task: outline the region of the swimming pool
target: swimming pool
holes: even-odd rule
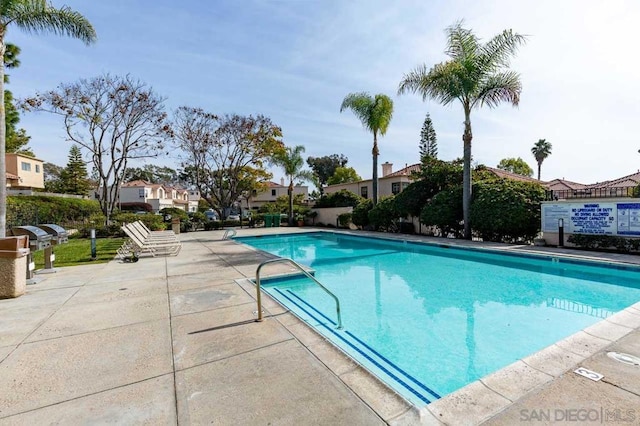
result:
[[[435,400],[607,317],[640,300],[640,268],[621,267],[546,257],[502,254],[485,250],[462,249],[325,232],[292,235],[236,238],[242,243],[309,266],[315,271],[315,277],[340,299],[344,329],[336,329],[335,302],[308,278],[291,277],[263,282],[263,289],[412,402],[421,405]]]

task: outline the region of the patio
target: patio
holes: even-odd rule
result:
[[[640,355],[640,311],[639,304],[553,346],[466,387],[422,409],[416,409],[270,299],[264,298],[265,322],[256,323],[255,287],[241,279],[254,277],[257,265],[270,257],[230,241],[221,241],[222,231],[182,234],[183,249],[177,257],[143,258],[137,263],[111,263],[60,269],[33,286],[20,298],[0,301],[0,424],[84,423],[213,424],[441,424],[472,424],[487,421],[493,424],[514,424],[536,410],[565,410],[576,409],[619,410],[620,416],[640,405],[640,367],[614,362],[604,354],[610,349]],[[604,380],[596,383],[571,372],[577,364],[604,374]],[[296,228],[241,230],[238,234],[298,232],[308,230]],[[638,263],[636,256],[604,255],[608,259]],[[287,265],[271,265],[266,273],[292,272]],[[493,245],[504,250],[534,250],[530,247]]]

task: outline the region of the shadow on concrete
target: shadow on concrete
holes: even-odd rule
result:
[[[220,330],[223,329],[230,328],[238,326],[245,325],[258,322],[257,319],[252,319],[250,320],[246,320],[214,327],[209,328],[188,333],[189,335]],[[281,313],[268,315],[264,315],[263,318],[270,318],[279,316],[287,313],[286,311]]]

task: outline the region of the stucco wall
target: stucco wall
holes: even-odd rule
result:
[[[345,213],[352,213],[354,207],[335,207],[333,208],[313,208],[312,211],[318,212],[318,216],[315,219],[315,223],[329,224],[336,225],[338,216]]]

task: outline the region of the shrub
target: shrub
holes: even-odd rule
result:
[[[241,226],[240,225],[240,221],[236,220],[225,220],[222,222],[222,226],[229,227]]]
[[[435,226],[440,232],[441,236],[447,236],[452,235],[457,238],[461,236],[461,231],[463,230],[462,187],[454,187],[440,192],[433,197],[425,206],[421,212],[420,219],[422,223],[428,226]]]
[[[145,214],[141,215],[132,213],[125,212],[121,212],[113,216],[112,219],[115,222],[120,226],[124,223],[131,223],[139,220],[145,224],[150,230],[161,230],[165,229],[165,227],[162,216],[153,214]]]
[[[188,221],[189,217],[188,213],[184,210],[178,208],[172,207],[168,208],[164,208],[159,211],[160,214],[164,216],[165,215],[171,215],[173,219],[174,218],[178,217],[182,221]]]
[[[354,207],[352,214],[352,222],[357,226],[363,228],[369,226],[369,219],[368,212],[373,208],[373,204],[372,200],[368,199],[363,199],[358,205]]]
[[[136,202],[129,202],[127,203],[120,203],[119,207],[121,211],[130,211],[134,212],[141,211],[145,211],[150,213],[154,210],[153,209],[150,203]]]
[[[474,185],[473,192],[474,196],[471,207],[470,216],[473,230],[479,234],[484,241],[506,242],[510,243],[519,242],[531,242],[538,234],[540,230],[540,202],[545,199],[545,189],[537,183],[516,181],[507,179],[500,180],[480,182]]]
[[[567,241],[581,248],[592,249],[613,249],[625,253],[640,250],[640,239],[636,238],[628,238],[619,236],[605,235],[595,235],[573,234],[568,237]]]
[[[341,228],[347,228],[351,222],[352,220],[352,214],[350,213],[343,213],[338,216],[338,222]]]
[[[395,198],[391,196],[381,199],[376,206],[371,209],[368,214],[369,223],[375,228],[373,229],[389,232],[395,232],[397,229],[397,221],[400,216],[397,211],[395,205]]]
[[[220,221],[208,221],[204,223],[204,227],[205,231],[213,230],[217,230],[222,228],[222,222]]]
[[[102,213],[98,201],[86,199],[68,198],[49,196],[7,196],[7,226],[13,226],[32,225],[46,223],[62,224],[64,226],[71,223],[88,221],[89,217],[95,214]]]
[[[317,208],[346,207],[355,207],[362,202],[363,198],[356,194],[350,191],[344,189],[339,191],[332,193],[326,195],[317,201],[314,207]]]

